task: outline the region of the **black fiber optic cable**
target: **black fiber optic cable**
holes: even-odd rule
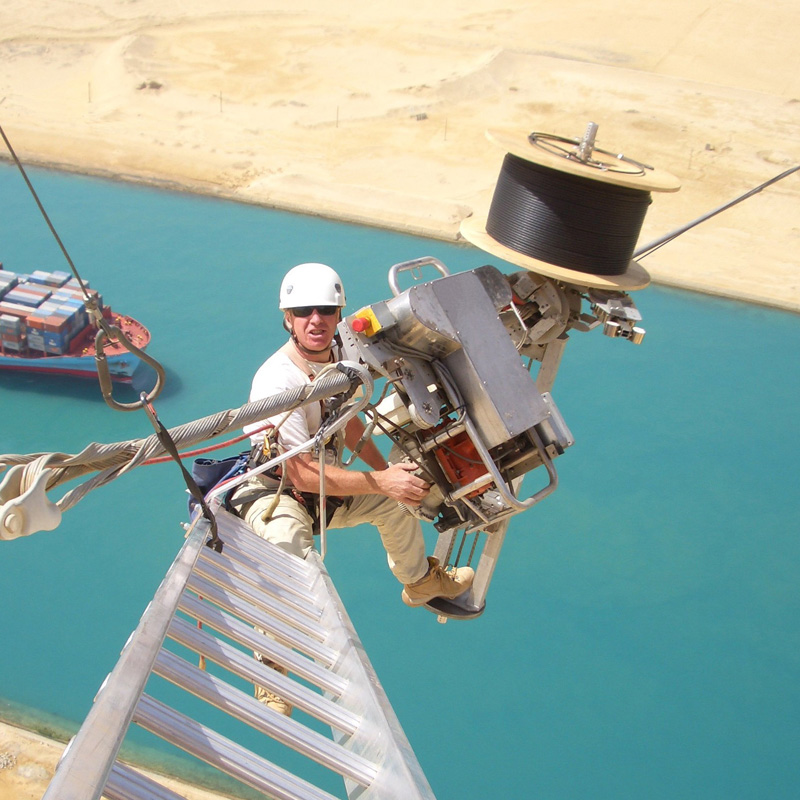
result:
[[[509,153],[505,157],[486,224],[486,230],[496,241],[524,255],[562,267],[597,275],[621,275],[628,269],[651,198],[648,192],[575,176],[532,163]]]

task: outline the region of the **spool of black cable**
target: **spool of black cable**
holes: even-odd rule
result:
[[[556,171],[507,153],[496,187],[486,225],[487,231],[499,242],[525,255],[574,270],[601,275],[619,275],[627,271],[651,198],[649,192],[614,186]]]
[[[544,134],[532,134],[524,139],[513,134],[491,131],[488,137],[507,150],[487,217],[483,219],[470,218],[462,223],[461,231],[465,238],[485,250],[532,271],[580,286],[633,290],[646,286],[650,278],[639,264],[631,260],[651,198],[651,191],[676,191],[680,185],[674,177],[624,157],[593,149],[593,140],[589,148],[563,147],[564,142],[575,146],[578,142]]]

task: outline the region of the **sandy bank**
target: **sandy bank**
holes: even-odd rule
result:
[[[600,124],[599,145],[653,164],[680,177],[684,188],[676,195],[656,197],[640,239],[645,243],[749,190],[800,161],[800,59],[791,31],[800,28],[800,8],[790,0],[772,2],[769,14],[755,1],[723,2],[701,9],[687,0],[676,0],[652,10],[616,0],[558,8],[536,3],[513,6],[494,0],[430,4],[413,0],[402,8],[360,1],[340,5],[311,0],[300,7],[280,2],[234,0],[223,13],[211,0],[197,2],[188,16],[183,3],[148,0],[122,5],[106,0],[84,3],[7,1],[0,10],[0,121],[25,161],[169,185],[229,198],[456,240],[460,220],[488,206],[503,154],[483,137],[487,127],[500,126],[581,136],[589,120]],[[798,267],[800,178],[797,174],[676,240],[643,263],[659,282],[800,310]]]
[[[0,722],[0,800],[40,800],[51,780],[65,745],[18,727]],[[223,800],[224,796],[188,785],[179,781],[158,777],[159,781],[188,800]]]

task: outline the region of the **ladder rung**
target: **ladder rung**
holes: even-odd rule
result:
[[[275,599],[247,584],[214,565],[207,562],[198,561],[192,576],[204,577],[219,586],[242,597],[257,606],[262,608],[296,628],[321,641],[325,638],[325,628],[317,622],[309,619],[304,615],[289,607],[283,602]]]
[[[302,633],[287,623],[264,614],[263,610],[236,595],[225,590],[205,579],[192,575],[187,583],[187,587],[196,594],[258,628],[266,631],[277,639],[319,661],[327,666],[332,666],[337,661],[337,654],[335,650],[323,644],[319,638]]]
[[[270,709],[252,697],[168,651],[161,650],[154,669],[155,673],[298,752],[362,786],[369,786],[377,774],[377,767],[365,758],[346,750],[338,744],[292,719]],[[283,680],[268,688],[278,692],[298,708],[338,729],[350,734],[354,733],[360,722],[358,718],[302,686],[294,684],[292,692],[287,691],[285,684],[292,683],[287,677],[266,668]]]
[[[307,589],[303,595],[298,591],[289,591],[276,580],[276,576],[274,572],[265,571],[263,565],[258,569],[246,565],[240,561],[224,554],[215,552],[209,548],[205,548],[200,557],[201,562],[223,571],[255,589],[266,594],[304,614],[313,620],[319,620],[322,611],[311,601],[311,595]]]
[[[305,680],[338,697],[344,692],[348,685],[348,681],[307,658],[232,618],[228,618],[228,624],[216,622],[216,618],[227,616],[218,611],[215,615],[202,613],[202,609],[190,615],[243,645],[278,663]],[[175,617],[167,634],[176,641],[194,651],[210,658],[219,664],[232,659],[242,652],[182,619]],[[204,604],[197,600],[192,609]],[[242,654],[250,662],[254,660]]]
[[[113,766],[103,793],[103,797],[109,800],[186,800],[183,796],[176,793],[145,775],[120,762],[115,762]]]
[[[267,541],[263,539],[250,530],[239,518],[233,515],[227,515],[225,520],[230,520],[230,524],[226,524],[224,545],[237,550],[267,564],[274,564],[285,576],[290,576],[310,589],[314,583],[316,577],[305,561],[277,547],[268,545]]]
[[[337,800],[333,796],[233,742],[215,731],[176,711],[145,694],[141,698],[134,716],[134,721],[143,728],[175,744],[189,753],[211,765],[219,768],[243,783],[278,800]]]
[[[221,557],[242,565],[248,568],[261,579],[266,572],[269,576],[269,580],[286,592],[293,595],[303,601],[308,603],[308,598],[314,594],[313,586],[309,586],[307,580],[298,580],[298,577],[284,572],[284,564],[271,565],[260,555],[252,555],[238,549],[234,546],[224,547],[221,554],[208,548],[204,554],[213,559]]]

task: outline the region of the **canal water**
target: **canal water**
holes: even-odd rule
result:
[[[635,294],[648,333],[641,347],[593,333],[572,335],[552,394],[577,441],[556,463],[561,481],[556,493],[512,523],[481,619],[441,626],[428,611],[404,607],[373,529],[333,532],[326,564],[438,799],[476,800],[486,798],[754,798],[792,796],[800,782],[800,520],[798,498],[800,316],[656,287]],[[155,407],[168,428],[245,402],[255,368],[284,340],[275,303],[281,275],[303,260],[328,262],[344,276],[350,309],[391,296],[385,276],[391,264],[432,254],[457,272],[492,262],[508,272],[512,267],[470,248],[201,197],[33,169],[30,176],[81,274],[114,308],[139,319],[153,332],[150,352],[168,368],[167,387]],[[0,545],[0,715],[63,736],[75,730],[181,544],[186,498],[178,469],[168,464],[143,468],[89,495],[56,530]],[[145,414],[111,412],[91,382],[5,373],[0,374],[0,453],[77,452],[91,441],[109,442],[150,435]],[[65,263],[17,172],[4,164],[0,168],[0,260],[11,270],[65,269]],[[136,395],[123,387],[118,399],[130,402]],[[325,787],[341,795],[335,779]]]

